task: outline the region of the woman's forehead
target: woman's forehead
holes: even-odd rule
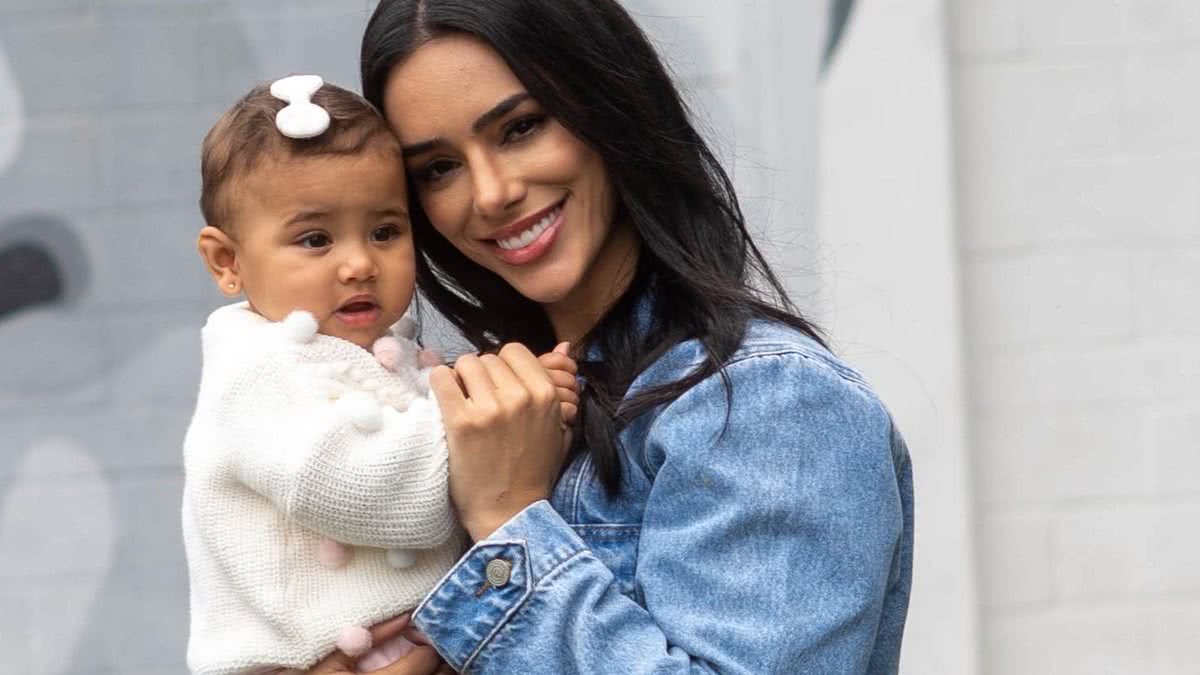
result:
[[[500,55],[491,46],[479,39],[463,35],[451,35],[436,38],[422,45],[391,71],[385,91],[385,106],[388,119],[392,121],[404,143],[409,143],[435,130],[442,134],[445,127],[471,129],[477,119],[502,102],[524,92],[525,88]]]
[[[460,98],[479,90],[485,91],[523,89],[523,86],[499,53],[487,43],[477,38],[464,35],[449,35],[432,39],[417,49],[393,69],[388,84],[388,91],[397,88],[410,93],[452,98]]]

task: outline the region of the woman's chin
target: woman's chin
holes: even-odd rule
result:
[[[569,289],[564,286],[556,284],[538,287],[529,287],[515,286],[516,290],[524,297],[531,301],[541,305],[554,305],[564,300],[569,294]]]

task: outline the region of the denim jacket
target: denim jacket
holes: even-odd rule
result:
[[[548,501],[534,503],[470,549],[416,609],[414,619],[452,668],[469,673],[664,673],[896,673],[910,587],[913,529],[911,469],[907,450],[888,413],[862,377],[809,338],[780,324],[753,321],[725,371],[732,385],[731,410],[719,374],[700,382],[674,401],[642,416],[620,432],[623,488],[614,499],[606,494],[586,453],[569,466]],[[629,393],[681,378],[699,364],[703,352],[697,342],[682,342],[639,376]]]

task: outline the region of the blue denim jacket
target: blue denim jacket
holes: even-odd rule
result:
[[[755,322],[726,368],[732,387],[732,407],[726,424],[726,392],[719,375],[708,378],[671,403],[641,417],[621,432],[623,487],[616,499],[607,497],[587,456],[576,458],[560,480],[550,500],[532,504],[489,537],[476,543],[417,608],[414,621],[453,668],[468,673],[821,673],[896,673],[910,587],[913,527],[909,454],[886,409],[858,374],[801,333],[778,324]],[[703,354],[696,342],[680,343],[638,378],[630,392],[680,378],[698,364]]]

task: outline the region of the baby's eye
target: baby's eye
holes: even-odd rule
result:
[[[297,244],[304,248],[313,249],[319,249],[327,247],[331,244],[331,239],[327,234],[318,232],[312,232],[304,235],[297,240]]]
[[[371,236],[372,241],[379,243],[390,241],[397,238],[401,235],[401,230],[399,226],[395,224],[387,224],[376,228],[372,231]]]

